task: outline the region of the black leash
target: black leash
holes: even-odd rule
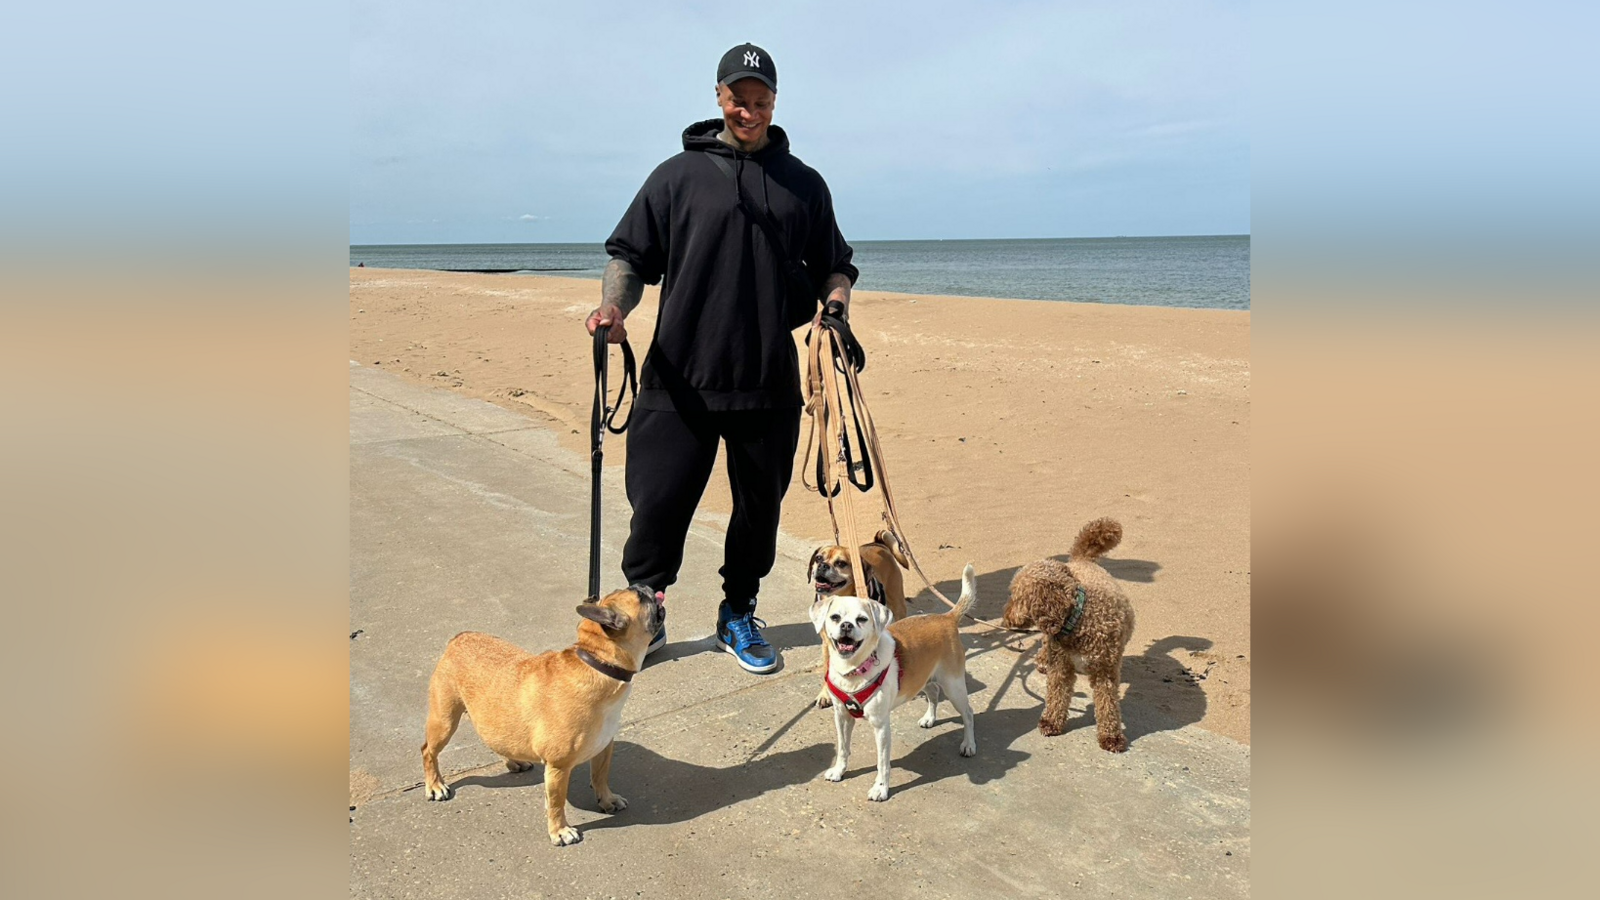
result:
[[[593,355],[596,387],[591,416],[591,466],[592,474],[589,575],[589,595],[591,600],[598,600],[600,592],[601,484],[603,453],[603,439],[606,432],[622,434],[629,423],[626,418],[620,426],[612,423],[630,391],[636,401],[638,388],[635,356],[626,339],[620,343],[623,357],[623,382],[619,389],[615,405],[607,405],[608,383],[608,335],[610,326],[602,325],[595,329]]]

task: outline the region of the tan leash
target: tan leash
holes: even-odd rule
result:
[[[855,573],[865,573],[859,556],[860,540],[856,530],[852,494],[859,490],[865,494],[874,484],[883,505],[881,516],[887,530],[914,571],[933,594],[950,608],[956,605],[933,584],[922,569],[901,526],[877,430],[860,385],[856,368],[848,363],[842,336],[824,319],[816,321],[807,336],[807,381],[806,412],[812,419],[802,471],[802,484],[825,497],[836,541],[846,549]],[[966,618],[995,630],[1014,631],[999,624],[967,614]],[[856,428],[856,453],[850,451],[849,426]],[[807,470],[815,463],[815,483],[808,479]],[[855,478],[854,467],[863,467],[862,479]],[[846,522],[841,529],[840,513]]]

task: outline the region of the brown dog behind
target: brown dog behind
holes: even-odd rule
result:
[[[867,593],[859,593],[848,551],[841,545],[819,547],[808,564],[807,576],[815,591],[814,606],[834,596],[864,596],[885,604],[897,620],[905,618],[907,613],[902,567],[910,568],[893,536],[888,531],[879,531],[872,542],[861,546],[859,556],[866,571]],[[831,707],[833,696],[824,688],[817,696],[815,704],[818,709]],[[825,671],[829,660],[827,648],[823,645],[822,664]]]
[[[906,612],[902,567],[910,567],[891,534],[886,531],[879,531],[872,542],[861,546],[859,555],[867,571],[868,593],[859,593],[848,553],[845,547],[838,545],[817,548],[808,564],[807,575],[818,597],[844,595],[863,596],[883,602],[897,618],[905,618]]]
[[[631,684],[651,637],[662,622],[661,607],[649,589],[629,588],[577,607],[581,620],[574,646],[534,655],[500,638],[473,632],[458,633],[448,644],[430,680],[423,760],[426,794],[429,800],[448,800],[453,792],[441,779],[437,757],[454,734],[463,711],[470,716],[483,743],[506,760],[508,769],[519,772],[543,762],[548,834],[553,845],[564,846],[582,840],[566,819],[567,794],[573,769],[587,761],[591,763],[591,782],[604,812],[626,809],[626,800],[610,791],[608,781],[614,740]]]
[[[1120,670],[1123,654],[1134,628],[1134,610],[1117,582],[1095,560],[1118,545],[1122,537],[1122,526],[1110,518],[1100,518],[1085,525],[1076,538],[1066,563],[1048,559],[1023,566],[1014,577],[1001,623],[1008,628],[1040,631],[1044,636],[1040,654],[1040,668],[1047,671],[1046,705],[1038,726],[1047,737],[1064,732],[1069,705],[1078,672],[1086,674],[1092,687],[1099,746],[1110,752],[1124,752],[1128,747],[1120,715]],[[1085,599],[1081,617],[1075,624],[1070,621],[1080,588]]]

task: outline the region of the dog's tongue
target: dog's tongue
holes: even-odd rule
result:
[[[666,605],[666,596],[664,591],[657,591],[655,594],[655,598],[659,605],[663,607]]]

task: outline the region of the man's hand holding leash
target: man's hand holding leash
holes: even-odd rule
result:
[[[625,316],[619,307],[612,305],[604,305],[591,312],[585,324],[589,334],[593,335],[600,326],[609,326],[607,342],[613,344],[619,344],[626,340],[627,336],[624,320]]]
[[[627,334],[624,319],[641,301],[644,285],[643,281],[627,262],[614,258],[608,264],[602,277],[602,300],[600,306],[589,315],[586,321],[588,334],[593,335],[600,326],[608,326],[607,343],[618,344],[626,342]]]

